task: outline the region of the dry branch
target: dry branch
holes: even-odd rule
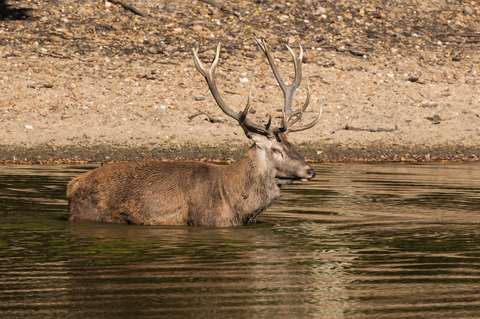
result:
[[[108,2],[115,4],[120,5],[124,8],[138,15],[149,19],[154,19],[151,17],[147,14],[137,9],[136,8],[121,1],[113,0],[108,0]]]
[[[201,112],[196,114],[195,114],[188,117],[188,118],[190,121],[194,119],[196,117],[201,115],[205,115],[210,123],[222,123],[224,122],[223,119],[218,118],[214,118],[214,117],[205,112]]]
[[[397,125],[394,129],[383,128],[379,127],[354,127],[347,125],[345,125],[334,131],[331,132],[334,133],[337,131],[343,130],[354,131],[358,131],[377,132],[393,132],[397,130],[398,129]]]

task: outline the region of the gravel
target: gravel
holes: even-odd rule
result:
[[[270,113],[278,126],[283,97],[267,62],[253,39],[253,35],[265,39],[286,82],[293,80],[293,64],[285,45],[289,45],[298,55],[300,43],[304,50],[302,84],[296,94],[294,108],[302,106],[309,85],[312,92],[311,104],[304,116],[307,123],[323,107],[322,119],[313,129],[289,135],[299,152],[312,160],[477,160],[480,155],[480,96],[479,92],[480,30],[480,7],[477,2],[413,1],[233,1],[221,2],[222,9],[202,1],[123,1],[148,17],[139,16],[124,6],[104,1],[33,0],[29,1],[8,1],[0,14],[0,157],[3,162],[66,162],[120,160],[146,158],[235,159],[251,144],[238,124],[225,116],[215,104],[202,77],[192,63],[192,48],[199,47],[200,58],[208,64],[214,56],[215,43],[220,40],[222,45],[217,77],[220,92],[232,109],[241,112],[252,89],[253,103],[249,118],[258,122],[266,122]]]

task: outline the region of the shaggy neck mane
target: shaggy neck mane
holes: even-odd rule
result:
[[[257,215],[269,207],[280,196],[280,187],[275,184],[275,169],[268,164],[266,160],[262,159],[255,145],[253,146],[235,163],[226,168],[227,172],[223,185],[225,193],[229,195],[227,200],[232,210],[237,213],[237,218],[241,221],[246,221],[255,219]]]

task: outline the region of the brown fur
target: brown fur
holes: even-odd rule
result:
[[[237,226],[254,219],[279,197],[281,185],[289,183],[301,178],[309,179],[315,176],[315,172],[297,153],[284,135],[279,142],[259,135],[250,137],[257,143],[235,163],[230,165],[217,165],[195,162],[168,162],[152,160],[121,163],[106,165],[76,177],[68,184],[67,195],[69,202],[69,221],[80,220],[152,225]]]

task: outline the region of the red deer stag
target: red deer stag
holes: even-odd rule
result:
[[[193,50],[196,68],[205,78],[212,94],[221,110],[230,117],[238,121],[248,138],[255,143],[238,161],[230,165],[217,165],[192,161],[170,162],[154,160],[137,161],[105,165],[76,177],[68,184],[67,195],[69,202],[69,221],[101,221],[115,223],[154,225],[234,226],[240,225],[253,220],[279,197],[281,186],[297,180],[307,181],[315,177],[316,171],[304,161],[287,139],[287,133],[301,131],[311,128],[319,121],[321,113],[310,124],[302,126],[292,126],[301,119],[309,103],[310,89],[306,101],[301,109],[292,111],[291,107],[294,93],[300,84],[302,77],[301,61],[303,52],[300,45],[300,54],[297,58],[292,49],[287,47],[294,61],[295,77],[292,85],[286,85],[282,80],[264,41],[256,39],[265,55],[284,94],[285,103],[282,112],[281,128],[271,127],[271,117],[266,125],[254,123],[247,118],[251,97],[250,93],[245,110],[240,114],[230,109],[220,95],[215,81],[215,70],[220,56],[220,44],[218,44],[215,58],[209,70],[203,66],[197,55],[198,49]]]

